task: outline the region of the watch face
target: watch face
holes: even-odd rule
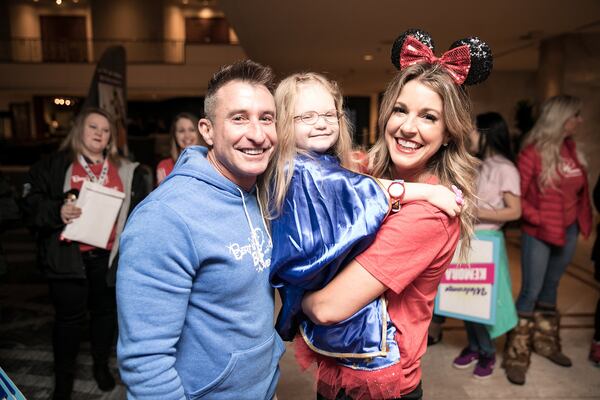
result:
[[[404,185],[398,182],[392,182],[388,189],[388,192],[392,198],[398,198],[402,196],[404,192]]]

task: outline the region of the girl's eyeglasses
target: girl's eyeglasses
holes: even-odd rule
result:
[[[312,125],[316,124],[321,116],[328,124],[337,124],[342,114],[335,111],[329,111],[325,113],[320,114],[315,111],[309,111],[293,117],[296,120],[301,120],[304,124]]]

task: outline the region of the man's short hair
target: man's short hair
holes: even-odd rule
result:
[[[204,114],[209,120],[213,120],[216,104],[216,92],[222,87],[228,83],[236,80],[246,82],[255,85],[263,85],[273,94],[275,87],[275,81],[273,72],[270,67],[264,66],[251,60],[243,60],[223,67],[215,73],[209,82],[207,91],[204,102]]]

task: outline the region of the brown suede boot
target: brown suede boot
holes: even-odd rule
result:
[[[525,376],[530,363],[531,349],[531,335],[533,328],[533,323],[532,319],[520,317],[517,326],[508,333],[503,356],[503,361],[502,366],[505,370],[507,378],[512,384],[523,385],[525,382]]]
[[[553,310],[535,310],[534,316],[533,350],[538,354],[547,358],[558,365],[565,367],[572,367],[572,362],[566,355],[562,353],[561,348],[559,332],[560,328],[560,317],[558,312]]]

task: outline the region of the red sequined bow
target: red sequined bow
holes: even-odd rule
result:
[[[466,44],[452,49],[443,54],[441,58],[436,57],[430,48],[412,36],[408,35],[404,41],[400,54],[400,65],[402,69],[417,63],[426,62],[430,64],[439,63],[444,66],[447,71],[458,85],[462,85],[466,79],[471,65],[469,48]]]

